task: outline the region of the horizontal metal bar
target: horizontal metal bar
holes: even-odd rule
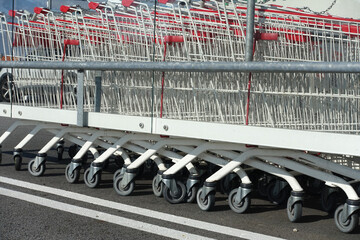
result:
[[[0,68],[14,68],[37,69],[49,69],[88,70],[101,70],[134,71],[156,71],[167,72],[171,71],[180,72],[263,72],[286,72],[309,73],[360,73],[360,62],[46,62],[40,61],[34,62],[12,61],[0,61]]]

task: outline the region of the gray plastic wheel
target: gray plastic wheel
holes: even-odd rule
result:
[[[348,233],[352,232],[358,225],[359,223],[359,214],[358,212],[354,213],[344,222],[342,220],[341,221],[344,208],[344,205],[340,205],[336,210],[334,216],[335,223],[338,228],[341,232]]]
[[[121,168],[117,170],[116,170],[114,174],[113,175],[113,182],[115,182],[116,178],[121,174],[122,170],[122,168]]]
[[[123,178],[123,175],[119,175],[115,180],[113,183],[113,186],[117,194],[121,195],[122,196],[127,196],[131,194],[134,190],[135,184],[134,182],[129,183],[126,187],[122,188],[120,183]]]
[[[204,211],[210,211],[213,207],[215,204],[215,193],[213,192],[209,193],[204,200],[201,196],[202,192],[202,188],[200,187],[197,193],[197,203],[200,209]]]
[[[197,185],[194,185],[194,186],[190,188],[187,192],[187,203],[194,203],[196,200],[197,193],[198,189],[199,189]]]
[[[228,200],[230,208],[236,213],[240,213],[238,214],[244,213],[248,210],[251,204],[251,198],[248,196],[244,197],[241,202],[237,204],[235,201],[238,190],[239,189],[233,189],[230,193],[228,197]]]
[[[46,167],[45,168],[45,163],[40,164],[37,169],[34,167],[35,159],[34,159],[30,161],[28,165],[28,171],[29,171],[31,175],[38,177],[38,176],[42,176],[44,174]]]
[[[287,202],[287,213],[288,217],[291,222],[298,222],[302,216],[302,202],[297,202],[292,206],[290,205],[290,201],[291,197],[290,197]]]
[[[175,196],[165,184],[163,187],[163,195],[165,200],[172,204],[176,204],[180,203],[185,202],[187,195],[186,186],[181,181],[177,180],[176,179],[176,184],[178,192]]]
[[[96,188],[99,184],[101,180],[101,171],[96,173],[91,180],[89,175],[90,171],[90,168],[86,169],[86,170],[84,174],[84,181],[87,186],[91,188]]]
[[[65,170],[65,174],[66,180],[70,183],[77,183],[79,181],[80,175],[80,167],[77,167],[71,174],[70,171],[70,165],[72,164],[68,164]]]
[[[20,171],[21,170],[22,162],[22,157],[19,155],[15,155],[14,157],[14,161],[15,169],[16,171]]]
[[[156,175],[153,179],[152,184],[152,188],[153,192],[156,197],[162,197],[163,195],[163,185],[164,185],[161,181],[160,183],[156,180],[158,179]]]

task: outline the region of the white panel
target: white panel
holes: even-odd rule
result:
[[[103,128],[116,130],[131,131],[139,132],[144,133],[151,133],[151,117],[147,117],[129,116],[113,114],[99,113],[92,112],[88,114],[88,126],[91,127]]]
[[[0,117],[11,117],[11,105],[7,103],[0,103]]]
[[[13,115],[11,116],[14,118],[31,120],[35,121],[39,121],[57,123],[73,125],[76,125],[77,121],[77,113],[76,111],[56,109],[40,108],[36,107],[32,107],[18,106],[14,105],[12,111]]]
[[[330,133],[306,131],[281,129],[224,124],[174,120],[162,119],[158,118],[154,120],[154,134],[158,134],[165,135],[195,138],[246,144],[257,145],[280,148],[302,150],[327,153],[342,154],[360,156],[360,135],[353,135]]]

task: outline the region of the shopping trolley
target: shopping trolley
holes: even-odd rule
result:
[[[346,202],[335,210],[335,222],[342,232],[351,232],[358,224],[359,202],[358,183],[360,179],[357,141],[359,130],[358,108],[359,102],[358,73],[314,73],[164,72],[138,71],[126,72],[106,71],[102,72],[57,70],[30,70],[13,68],[9,86],[11,106],[2,103],[3,115],[20,119],[0,139],[1,144],[20,124],[31,124],[36,126],[14,151],[14,159],[21,164],[21,149],[41,129],[47,129],[55,135],[29,164],[29,172],[36,176],[44,175],[46,154],[56,143],[60,158],[63,138],[80,146],[65,172],[66,180],[73,184],[79,180],[83,159],[90,149],[95,159],[84,173],[85,184],[91,187],[99,186],[104,165],[111,155],[122,156],[125,165],[114,174],[114,190],[121,195],[129,195],[135,190],[135,179],[141,166],[149,160],[154,162],[159,170],[153,179],[152,186],[155,195],[162,196],[171,203],[191,202],[196,199],[201,210],[211,210],[214,205],[217,186],[221,183],[228,194],[229,207],[237,213],[245,213],[251,205],[251,192],[254,186],[251,175],[256,168],[266,175],[266,180],[257,183],[265,186],[270,199],[276,202],[286,201],[289,220],[295,222],[301,218],[304,195],[304,185],[299,176],[307,176],[311,186],[314,178],[328,186],[322,193],[322,204],[329,210],[337,207],[334,197],[339,188],[348,196]],[[4,50],[6,59],[25,61],[78,61],[131,62],[136,65],[145,62],[244,62],[246,53],[247,9],[245,2],[223,1],[162,1],[156,4],[133,1],[124,1],[116,6],[90,2],[88,11],[72,6],[62,6],[60,16],[47,9],[36,8],[34,17],[20,11],[11,12],[16,21],[11,23],[1,16],[1,34],[8,47]],[[359,21],[279,7],[256,5],[254,21],[253,56],[256,61],[302,62],[338,61],[359,62]],[[101,155],[96,146],[106,149]],[[228,183],[238,178],[234,187]],[[131,160],[130,153],[139,156]],[[164,159],[170,159],[171,164],[167,165]]]

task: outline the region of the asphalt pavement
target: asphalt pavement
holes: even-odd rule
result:
[[[79,184],[69,184],[66,180],[64,175],[65,167],[70,161],[67,151],[70,143],[66,142],[63,160],[58,161],[55,149],[49,151],[44,175],[40,177],[32,177],[27,169],[27,163],[36,156],[37,152],[54,136],[46,131],[41,131],[24,149],[23,163],[20,171],[15,171],[12,155],[14,146],[18,143],[31,131],[32,127],[19,127],[2,145],[2,162],[0,168],[0,240],[17,239],[165,239],[173,238],[184,239],[273,239],[280,238],[284,239],[351,240],[360,240],[360,225],[353,234],[342,234],[336,227],[332,216],[321,210],[319,196],[307,196],[304,203],[303,216],[299,223],[291,223],[288,219],[285,206],[279,206],[272,203],[255,192],[252,195],[251,208],[247,214],[237,214],[230,209],[225,195],[217,193],[214,211],[206,212],[200,210],[196,203],[171,204],[153,195],[151,187],[151,179],[146,177],[136,180],[135,190],[131,196],[124,197],[117,195],[112,186],[112,176],[118,166],[112,161],[102,175],[102,180],[100,186],[94,189],[87,187],[82,180],[84,170],[82,170]],[[0,135],[4,132],[15,120],[0,117]]]

